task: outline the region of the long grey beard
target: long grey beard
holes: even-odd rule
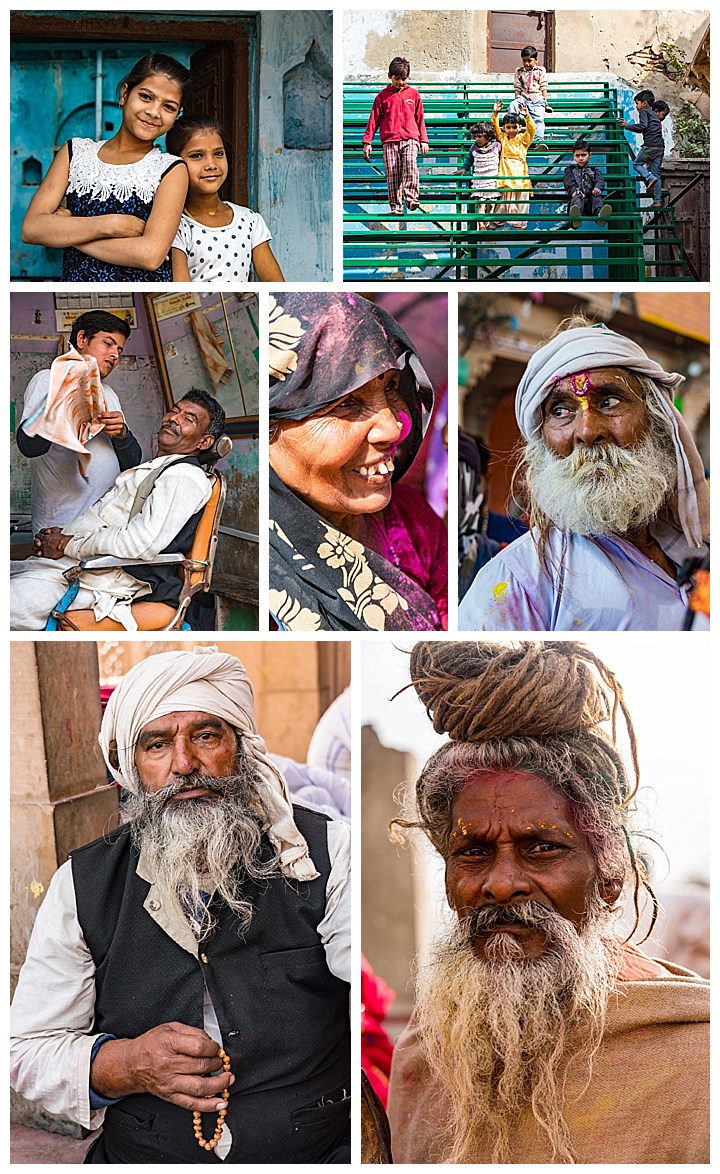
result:
[[[418,971],[416,990],[418,1024],[428,1062],[444,1098],[442,1112],[447,1125],[442,1138],[442,1162],[453,1163],[522,1161],[509,1147],[521,1117],[529,1112],[550,1143],[553,1161],[576,1162],[563,1112],[566,1068],[574,1063],[589,1081],[593,1057],[602,1038],[608,997],[617,969],[617,943],[609,931],[607,907],[598,902],[580,932],[564,918],[534,901],[512,907],[512,919],[540,927],[546,936],[548,950],[539,960],[527,960],[519,941],[506,932],[486,939],[487,961],[478,960],[472,950],[473,934],[483,928],[491,931],[495,914],[502,920],[503,910],[491,906],[462,921],[434,951],[434,957]]]
[[[243,931],[249,926],[253,915],[253,903],[242,893],[245,878],[265,879],[280,872],[277,858],[261,862],[261,828],[262,810],[255,785],[256,771],[248,757],[239,756],[236,774],[221,779],[196,773],[174,779],[159,791],[151,794],[145,791],[130,797],[127,814],[132,822],[132,839],[143,852],[156,882],[175,895],[184,909],[199,924],[198,937],[206,937],[214,927],[215,919],[203,894],[217,894],[235,914]],[[202,787],[211,790],[216,797],[186,799],[173,804],[170,800],[181,790]]]
[[[643,441],[632,448],[624,448],[612,443],[574,450],[568,457],[558,458],[547,446],[542,437],[528,440],[525,449],[526,482],[534,508],[551,520],[560,530],[581,535],[621,535],[644,528],[657,517],[677,487],[677,459],[669,435],[654,420]]]

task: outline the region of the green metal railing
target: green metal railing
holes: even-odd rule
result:
[[[550,280],[567,278],[636,281],[690,278],[672,209],[662,209],[644,224],[638,200],[638,178],[631,169],[631,151],[619,120],[617,93],[609,81],[555,81],[550,97],[552,109],[545,122],[547,151],[531,146],[527,156],[533,188],[528,216],[501,212],[480,216],[471,194],[471,178],[456,175],[471,144],[468,126],[477,121],[489,121],[495,99],[502,99],[506,108],[513,96],[512,79],[454,83],[423,82],[421,88],[430,145],[428,156],[419,156],[421,191],[419,209],[400,215],[389,213],[381,147],[376,134],[370,161],[363,160],[361,141],[374,96],[380,87],[375,83],[347,83],[344,91],[344,271],[346,279],[386,277],[481,281],[520,277]],[[590,139],[593,162],[602,167],[606,180],[606,197],[614,211],[607,226],[601,229],[588,217],[576,231],[567,216],[562,169],[572,161],[572,147],[580,134]],[[527,228],[512,226],[527,219]]]

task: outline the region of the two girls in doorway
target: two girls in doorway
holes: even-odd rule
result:
[[[72,282],[169,282],[173,280],[247,280],[251,261],[260,280],[284,280],[267,242],[271,237],[265,225],[250,234],[250,250],[230,248],[220,271],[188,263],[171,261],[170,251],[180,252],[181,219],[190,221],[200,236],[204,225],[224,230],[240,219],[249,221],[257,214],[222,202],[217,192],[228,171],[219,125],[207,118],[201,128],[193,118],[181,119],[176,135],[184,123],[193,125],[174,141],[166,139],[170,154],[163,153],[155,143],[174,129],[190,84],[190,72],[173,57],[151,53],[137,62],[118,88],[122,120],[118,131],[110,140],[71,139],[59,150],[29,207],[22,225],[23,242],[63,249],[62,280]],[[207,167],[196,165],[199,151],[205,156],[211,149],[213,181],[208,180]]]

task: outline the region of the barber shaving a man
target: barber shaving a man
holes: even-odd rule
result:
[[[89,1129],[102,1129],[85,1158],[86,1163],[349,1163],[349,1020],[350,938],[348,825],[290,803],[285,783],[255,726],[253,687],[239,659],[211,648],[152,654],[129,671],[112,694],[102,721],[100,744],[113,777],[129,792],[127,822],[77,851],[57,871],[39,910],[12,1007],[12,1084],[25,1097]]]
[[[684,566],[702,564],[709,554],[709,495],[702,458],[672,397],[685,377],[667,372],[635,342],[603,326],[575,319],[532,356],[516,392],[516,418],[525,443],[520,467],[528,504],[530,531],[492,558],[478,573],[458,608],[460,631],[682,630],[689,603]]]
[[[31,521],[33,534],[44,528],[65,525],[80,515],[110,488],[120,472],[141,464],[142,456],[140,444],[128,428],[117,393],[104,382],[116,368],[130,333],[128,324],[116,315],[102,310],[91,310],[75,318],[69,338],[69,351],[55,360],[50,368],[37,371],[26,388],[21,423],[16,434],[16,441],[21,454],[30,460],[31,488]],[[91,368],[96,382],[94,388],[98,410],[94,420],[95,430],[84,442],[89,459],[82,466],[78,459],[76,436],[65,435],[54,410],[48,418],[48,395],[53,402],[58,395],[72,399],[80,392],[80,384],[87,380]]]
[[[219,402],[202,389],[190,389],[164,416],[157,437],[157,453],[155,457],[121,473],[100,499],[61,529],[57,526],[43,529],[35,537],[36,557],[11,563],[10,629],[37,631],[44,629],[50,614],[69,588],[63,572],[94,556],[152,560],[157,554],[187,551],[213,487],[201,465],[225,428],[225,414]],[[97,621],[109,616],[131,631],[137,627],[130,605],[137,599],[177,605],[182,582],[171,565],[132,565],[126,569],[82,570],[78,591],[66,611],[93,608]]]

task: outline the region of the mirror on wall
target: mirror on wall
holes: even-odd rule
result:
[[[220,402],[226,413],[226,432],[233,437],[258,435],[259,394],[258,363],[258,294],[250,292],[228,292],[203,293],[191,291],[145,295],[145,305],[155,348],[158,369],[168,407],[182,398],[183,393],[193,387],[205,389]]]

